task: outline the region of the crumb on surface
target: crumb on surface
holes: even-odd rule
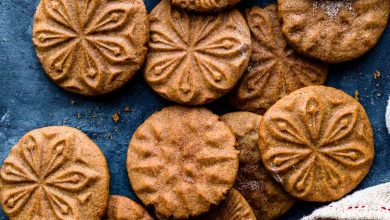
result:
[[[354,97],[358,102],[359,100],[359,91],[357,90],[355,90]]]
[[[82,117],[80,113],[76,114],[76,117],[79,119]]]
[[[381,76],[381,72],[378,70],[376,70],[373,75],[374,77],[374,79],[379,79]]]
[[[118,123],[120,120],[120,115],[117,111],[117,113],[114,113],[112,116],[112,120],[115,122],[113,123]]]
[[[124,113],[125,112],[127,113],[131,111],[130,107],[126,106],[124,109]]]

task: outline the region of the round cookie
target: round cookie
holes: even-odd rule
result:
[[[258,132],[261,116],[250,112],[233,112],[221,116],[221,120],[225,122],[230,127],[236,138],[237,142],[236,148],[240,151],[239,162],[239,168],[238,177],[234,186],[245,198],[251,206],[258,220],[270,220],[279,217],[292,207],[296,200],[288,194],[280,184],[275,181],[265,168],[262,163],[258,146]]]
[[[74,128],[58,126],[59,127],[47,127],[33,130],[24,135],[20,140],[11,150],[0,171],[0,201],[4,211],[10,220],[31,219],[84,219],[97,220],[103,217],[107,205],[109,194],[109,173],[106,160],[99,147],[82,132]]]
[[[267,111],[261,120],[259,132],[260,138],[259,144],[261,155],[265,166],[290,194],[300,199],[308,201],[325,202],[337,200],[347,194],[361,182],[370,169],[374,156],[373,132],[369,120],[363,107],[354,98],[339,90],[330,87],[320,86],[310,86],[298,90],[280,100]]]
[[[240,192],[233,188],[230,191],[226,198],[219,206],[212,210],[204,216],[197,219],[198,220],[256,220],[256,217],[250,205],[240,193]]]
[[[145,59],[147,51],[146,43],[149,37],[149,24],[147,12],[143,0],[117,0],[113,1],[105,0],[41,0],[35,15],[33,31],[33,41],[37,55],[46,73],[56,84],[65,89],[72,92],[89,96],[106,94],[122,86],[132,78],[142,65]]]
[[[253,51],[251,57],[248,68],[237,87],[233,93],[231,99],[233,106],[239,109],[258,113],[262,114],[278,100],[293,91],[306,86],[322,84],[325,82],[327,74],[327,65],[322,64],[304,57],[296,53],[287,43],[281,31],[281,23],[278,17],[276,6],[272,4],[264,8],[254,7],[246,11],[246,18],[251,34]]]
[[[132,200],[126,197],[117,195],[111,195],[109,200],[107,212],[107,216],[108,220],[153,220],[153,219],[142,206],[138,204]]]
[[[364,54],[376,44],[386,27],[388,21],[390,9],[390,0],[278,0],[278,11],[282,20],[283,26],[282,30],[291,46],[299,52],[305,55],[330,63],[336,63],[348,61],[358,57]]]
[[[199,215],[208,211],[211,205],[217,205],[222,201],[229,189],[231,189],[237,176],[238,166],[238,151],[234,148],[235,138],[231,131],[226,124],[220,121],[218,116],[204,108],[187,108],[173,105],[151,115],[135,132],[130,142],[127,157],[127,168],[130,181],[134,191],[144,204],[153,206],[158,216],[165,218],[176,218],[181,219]]]
[[[178,103],[190,105],[199,105],[211,102],[230,91],[240,78],[249,61],[251,50],[251,43],[250,34],[246,23],[241,13],[237,10],[222,12],[216,15],[197,15],[176,9],[172,6],[168,0],[162,0],[153,10],[150,15],[151,33],[151,39],[149,43],[149,51],[145,67],[145,78],[152,89],[165,98]]]
[[[210,0],[172,0],[172,4],[183,9],[196,12],[215,12],[220,11],[226,8],[235,6],[236,4],[240,2],[240,0],[218,0],[220,1]]]

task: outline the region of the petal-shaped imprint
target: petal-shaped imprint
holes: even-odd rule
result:
[[[196,22],[198,24],[193,26],[198,27],[198,29],[195,34],[194,38],[195,40],[193,43],[193,45],[201,45],[203,41],[203,40],[207,39],[210,34],[217,30],[218,30],[218,23],[220,18],[212,16],[208,16],[210,17],[205,18],[204,17],[205,21],[198,19],[193,22]],[[206,43],[207,43],[207,41],[203,42]]]
[[[342,139],[348,135],[352,132],[356,124],[356,122],[358,115],[358,111],[357,106],[352,105],[348,105],[338,110],[338,114],[332,114],[333,117],[329,119],[326,129],[321,140],[320,141],[320,146],[331,144]]]
[[[0,176],[2,181],[7,183],[8,184],[13,184],[18,183],[22,184],[27,183],[32,183],[38,181],[37,177],[29,170],[25,168],[18,158],[14,158],[12,159],[8,159],[5,161],[3,166],[1,170]]]
[[[77,29],[74,28],[78,26],[76,25],[72,21],[68,3],[66,0],[44,0],[43,3],[44,7],[50,18],[54,20],[57,23],[63,25],[65,29],[66,28],[71,30],[77,33]]]
[[[105,74],[101,73],[98,65],[96,61],[86,48],[86,47],[83,46],[80,53],[81,57],[79,58],[83,60],[81,62],[81,66],[83,66],[86,71],[81,73],[82,79],[91,89],[96,90],[102,89]]]
[[[309,149],[303,149],[305,148],[299,149],[300,148],[295,149],[291,149],[280,147],[281,148],[276,148],[271,152],[273,153],[265,154],[264,155],[265,160],[271,165],[268,168],[274,172],[278,173],[283,172],[290,170],[295,166],[303,162],[307,159],[307,157],[311,155],[312,151]]]
[[[52,57],[52,61],[49,65],[51,66],[49,67],[52,72],[51,77],[54,81],[60,81],[68,77],[69,77],[71,67],[72,68],[74,68],[75,56],[75,49],[78,45],[78,43],[73,43],[73,42],[68,45],[62,49],[58,50]]]
[[[65,194],[49,187],[44,185],[43,189],[48,199],[51,210],[56,217],[60,219],[78,219],[78,215],[74,211],[78,210],[71,206],[71,198],[70,198]]]
[[[294,122],[293,122],[289,119],[288,114],[280,114],[280,116],[276,117],[271,120],[275,125],[276,126],[271,126],[269,127],[270,133],[270,135],[274,138],[279,140],[306,146],[308,147],[312,145],[305,133],[303,133],[302,129],[296,127]]]
[[[90,23],[85,29],[85,34],[89,35],[90,34],[101,32],[108,32],[113,30],[117,31],[124,27],[126,22],[127,23],[130,16],[136,9],[133,4],[125,3],[117,3],[115,4],[110,4],[107,6],[97,15],[94,18]]]
[[[333,167],[333,163],[327,162],[329,161],[322,156],[323,155],[318,155],[318,163],[321,168],[322,174],[323,172],[325,182],[330,189],[327,191],[331,192],[335,190],[339,185],[342,181],[342,175],[340,170],[334,166]]]
[[[216,59],[227,59],[236,57],[242,54],[243,52],[240,48],[244,46],[241,43],[237,38],[229,36],[219,36],[218,38],[212,39],[208,39],[206,45],[199,46],[195,46],[194,50],[199,53],[201,53],[216,57]],[[244,53],[246,53],[247,52],[244,47]]]
[[[156,57],[156,61],[151,65],[146,66],[147,70],[145,73],[147,76],[147,80],[151,82],[159,82],[164,81],[168,79],[174,74],[175,70],[176,70],[182,66],[186,57],[186,53],[181,53],[183,54],[174,54],[171,56],[161,57],[158,61]]]
[[[197,66],[201,69],[203,74],[202,76],[206,82],[216,89],[222,90],[226,90],[230,88],[232,83],[226,75],[226,74],[218,65],[214,63],[211,57],[197,54],[193,56],[196,62]]]
[[[368,162],[367,158],[369,157],[364,149],[366,147],[364,147],[366,143],[358,141],[354,141],[346,143],[335,146],[330,145],[322,147],[321,146],[320,152],[324,154],[337,162],[347,168],[348,167],[358,167],[367,163]]]
[[[296,59],[290,60],[293,58],[290,58],[288,62],[287,62],[290,67],[290,71],[295,75],[296,81],[300,83],[299,88],[312,85],[315,84],[322,84],[325,82],[326,78],[326,74],[324,74],[326,67],[317,63],[318,65],[313,65],[313,61],[310,63],[305,60],[301,59]]]
[[[76,37],[78,36],[70,32],[65,29],[49,28],[44,28],[41,30],[39,30],[34,33],[34,45],[35,45],[40,49],[44,48],[55,47],[53,46],[59,47],[63,44]]]
[[[183,70],[180,76],[178,77],[177,82],[177,90],[176,92],[179,99],[185,101],[183,102],[187,102],[194,98],[194,97],[198,92],[195,87],[194,82],[196,80],[193,71],[195,71],[191,68],[192,66],[187,63],[188,64],[183,66],[185,67]],[[190,62],[189,61],[188,57],[186,62]]]
[[[130,58],[130,52],[126,49],[127,47],[128,42],[123,38],[119,37],[115,38],[110,38],[97,35],[98,36],[91,36],[87,38],[89,44],[91,44],[91,45],[99,50],[101,55],[106,58],[106,61],[111,64],[112,63],[120,63],[128,61]]]
[[[302,119],[307,128],[310,133],[312,141],[313,140],[318,141],[321,130],[321,128],[325,115],[323,103],[318,99],[314,97],[309,97],[309,98],[306,102],[304,108],[304,115]]]
[[[43,177],[47,177],[57,171],[60,167],[64,165],[64,156],[65,158],[64,151],[66,147],[67,149],[67,140],[63,139],[59,140],[57,140],[49,146],[49,151],[51,154],[50,156],[44,165],[43,170],[43,174],[42,172]]]
[[[187,46],[190,46],[190,35],[189,31],[190,31],[189,25],[191,24],[191,20],[190,16],[186,13],[178,10],[170,10],[169,13],[171,13],[171,19],[167,21],[169,22],[171,28],[176,34],[179,38],[178,40]]]
[[[32,135],[25,137],[22,141],[22,153],[23,159],[24,161],[31,170],[32,171],[32,175],[34,175],[37,177],[41,176],[43,171],[41,167],[42,162],[41,159],[42,149],[38,146],[37,139],[33,136]]]
[[[310,192],[313,185],[315,176],[316,168],[316,156],[312,155],[312,156],[305,160],[305,161],[299,169],[297,169],[291,170],[292,173],[290,177],[287,181],[291,184],[291,188],[288,190],[292,190],[295,194],[301,196],[299,197],[303,197]]]
[[[6,212],[10,215],[16,215],[16,214],[21,212],[23,209],[25,205],[30,199],[33,195],[37,187],[36,185],[28,185],[26,186],[21,186],[17,188],[10,189],[4,188],[2,190],[2,199],[4,199],[2,202],[5,213]]]
[[[275,69],[276,62],[272,60],[262,65],[258,65],[254,67],[250,67],[250,68],[247,73],[243,78],[240,84],[238,91],[238,96],[242,99],[249,99],[257,96],[263,94],[265,88],[268,84],[273,74],[276,74],[272,71]]]
[[[250,10],[248,15],[247,18],[249,20],[248,23],[252,35],[263,44],[264,47],[269,48],[275,48],[276,45],[272,44],[272,42],[276,42],[275,41],[274,37],[273,22],[270,15],[263,10]]]
[[[101,4],[101,0],[76,0],[75,3],[76,9],[77,7],[77,12],[81,29],[85,29],[86,27],[90,22],[90,21],[95,15],[98,5]]]
[[[77,165],[73,166],[67,167],[63,170],[56,172],[57,173],[46,180],[47,184],[53,187],[63,190],[67,192],[79,192],[85,189],[93,182],[99,177],[98,173],[91,169]]]

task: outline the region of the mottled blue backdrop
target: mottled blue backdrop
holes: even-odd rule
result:
[[[108,160],[111,176],[111,193],[124,195],[134,198],[127,176],[125,162],[128,143],[135,129],[152,113],[169,104],[153,92],[145,83],[140,73],[123,88],[110,95],[94,98],[84,97],[66,92],[53,84],[45,75],[35,54],[31,39],[33,16],[39,0],[0,0],[0,163],[4,160],[8,154],[10,149],[18,140],[22,136],[31,129],[53,125],[67,125],[79,128],[100,146]],[[364,56],[351,62],[331,66],[327,85],[341,89],[352,95],[357,89],[360,94],[361,102],[366,109],[371,120],[374,130],[376,155],[375,162],[369,174],[358,188],[363,188],[385,182],[390,181],[390,138],[385,127],[384,116],[390,85],[390,46],[389,41],[390,31],[388,27],[384,35],[376,47]],[[322,204],[300,202],[281,219],[298,219]],[[222,99],[208,106],[219,114],[231,111],[225,100]],[[274,1],[266,0],[246,0],[239,7],[248,7],[253,4],[263,6]],[[146,4],[149,11],[157,4],[159,0],[147,0]],[[112,115],[120,111],[120,122],[116,125],[112,120]],[[372,78],[375,70],[381,71],[381,77],[377,79]],[[123,111],[126,106],[130,107],[131,111],[127,113]],[[6,219],[4,214],[0,213],[1,219]]]

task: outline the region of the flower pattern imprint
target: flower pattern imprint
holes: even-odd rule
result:
[[[246,12],[246,17],[252,38],[253,50],[249,66],[232,98],[232,103],[237,108],[262,114],[278,100],[295,90],[306,86],[322,84],[325,82],[327,74],[327,65],[316,62],[303,57],[296,53],[287,43],[281,31],[281,24],[277,14],[276,5],[272,4],[264,8],[254,7]]]
[[[339,198],[341,194],[348,192],[357,185],[366,174],[373,158],[373,149],[372,130],[365,123],[369,124],[368,119],[362,117],[362,107],[352,103],[346,104],[336,98],[331,100],[323,94],[319,97],[303,95],[305,101],[298,101],[298,97],[286,106],[278,105],[273,113],[267,114],[267,118],[261,126],[261,147],[263,151],[262,155],[266,166],[291,194],[299,198],[311,201],[316,201],[320,198],[317,194],[316,189],[320,188],[327,201]]]
[[[203,104],[211,101],[223,95],[233,87],[242,74],[250,56],[251,46],[249,31],[241,14],[236,10],[221,13],[217,15],[203,16],[196,15],[175,9],[170,5],[169,1],[164,0],[153,10],[150,17],[151,27],[151,40],[149,44],[149,52],[146,63],[145,78],[154,90],[164,97],[180,103]]]
[[[2,202],[4,210],[8,216],[31,216],[32,219],[49,219],[55,216],[59,219],[80,219],[81,215],[76,204],[82,204],[89,198],[88,189],[99,177],[98,173],[81,163],[75,163],[71,162],[68,144],[72,141],[72,137],[51,135],[49,134],[41,133],[41,135],[29,135],[17,146],[19,153],[8,157],[5,161],[0,173],[2,185]]]
[[[33,34],[33,41],[40,59],[49,77],[65,89],[78,93],[90,95],[109,92],[130,79],[133,74],[133,69],[138,69],[143,59],[142,51],[147,50],[143,48],[147,40],[146,35],[144,42],[138,42],[147,32],[142,24],[135,27],[136,22],[146,22],[141,20],[144,15],[146,21],[146,8],[144,14],[140,9],[141,5],[138,1],[124,2],[97,0],[42,0],[36,13]]]

